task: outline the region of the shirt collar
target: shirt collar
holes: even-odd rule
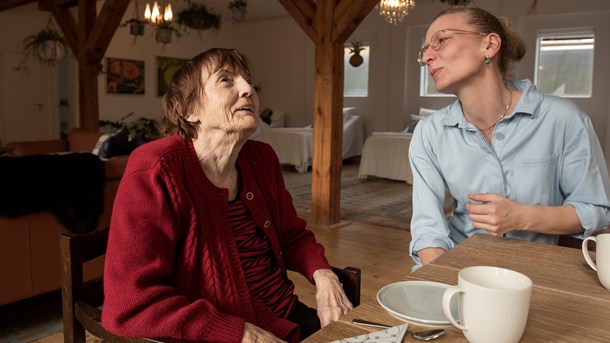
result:
[[[522,91],[523,93],[515,108],[514,114],[519,114],[528,115],[534,118],[543,99],[543,94],[537,90],[536,86],[528,79],[511,82],[507,82],[506,86],[510,89]],[[465,129],[468,124],[467,120],[464,118],[460,101],[456,100],[446,108],[445,115],[441,122],[446,126],[457,126]]]

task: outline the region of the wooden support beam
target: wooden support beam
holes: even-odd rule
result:
[[[313,121],[314,125],[314,139],[312,169],[312,220],[314,225],[331,227],[340,221],[340,188],[341,180],[343,123],[342,119],[344,66],[343,57],[343,44],[359,24],[376,4],[379,0],[316,0],[278,0],[315,44],[315,85]]]
[[[98,16],[96,1],[86,0],[39,0],[39,7],[44,8],[51,12],[61,30],[78,62],[79,94],[79,108],[80,128],[95,130],[99,129],[99,109],[97,80],[98,74],[98,66],[101,62],[108,46],[117,29],[130,1],[128,0],[119,0],[105,1]],[[78,4],[78,22],[67,7]]]

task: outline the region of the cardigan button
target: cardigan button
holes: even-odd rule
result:
[[[283,251],[284,250],[280,251],[278,256],[280,257],[278,258],[282,258],[283,256]]]
[[[264,228],[269,228],[271,224],[272,223],[268,220],[266,220],[264,224]]]
[[[246,199],[248,200],[252,200],[254,198],[254,194],[251,192],[247,192],[246,195]]]

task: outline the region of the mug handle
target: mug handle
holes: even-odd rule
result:
[[[451,311],[451,301],[454,295],[458,293],[465,293],[464,289],[458,286],[454,286],[447,288],[444,292],[442,302],[443,311],[445,315],[450,321],[454,326],[463,331],[467,330],[466,326],[459,323],[455,320]]]
[[[597,268],[595,262],[591,259],[587,243],[589,241],[593,241],[597,243],[596,238],[595,236],[590,236],[586,238],[585,238],[582,243],[582,251],[585,259],[588,264],[593,270],[597,271]]]

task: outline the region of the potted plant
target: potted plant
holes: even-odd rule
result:
[[[204,4],[199,4],[189,0],[186,8],[177,13],[177,20],[178,24],[187,28],[198,30],[204,30],[213,28],[218,29],[220,28],[221,16],[210,12]]]
[[[24,59],[18,69],[25,65],[30,56],[34,57],[38,62],[53,65],[58,60],[62,58],[67,53],[69,48],[65,39],[52,26],[48,25],[38,32],[25,38],[22,42],[22,48],[24,55]]]
[[[131,18],[123,23],[120,27],[125,27],[129,26],[130,32],[131,35],[136,36],[142,36],[144,33],[144,27],[146,23],[146,21],[141,19],[135,18]]]
[[[365,44],[361,41],[355,41],[355,40],[351,42],[352,47],[350,49],[350,53],[354,54],[350,57],[349,62],[353,67],[357,67],[362,64],[364,60],[362,56],[360,55],[360,51],[366,49],[362,46]]]
[[[172,39],[172,33],[175,33],[177,37],[181,36],[180,32],[173,26],[171,22],[162,20],[154,24],[154,31],[156,42],[164,44],[171,43]]]
[[[236,22],[240,22],[244,20],[246,18],[247,14],[247,0],[234,0],[229,3],[228,8],[232,13],[232,17]]]

